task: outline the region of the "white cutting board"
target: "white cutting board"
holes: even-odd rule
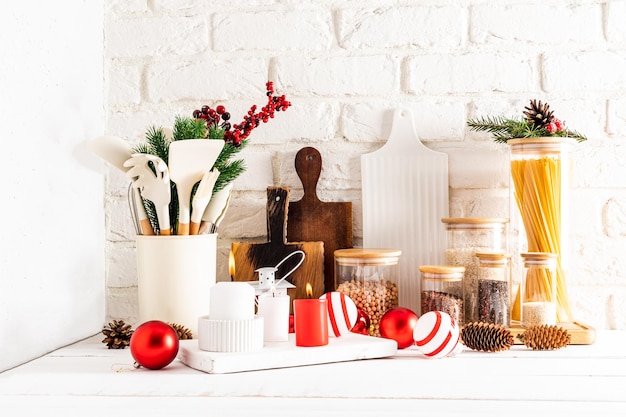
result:
[[[445,248],[445,231],[441,219],[448,216],[449,207],[448,194],[448,154],[431,150],[420,141],[415,131],[412,113],[407,109],[395,109],[389,140],[380,150],[361,156],[363,231],[363,247],[368,248],[392,248],[402,250],[397,272],[399,305],[420,314],[420,265],[441,264]]]
[[[328,345],[316,347],[299,347],[295,345],[295,335],[291,333],[287,342],[265,342],[264,347],[259,351],[230,353],[226,352],[212,352],[200,350],[197,339],[181,340],[178,358],[187,366],[207,373],[218,374],[250,371],[291,367],[377,358],[393,356],[398,352],[396,340],[368,336],[352,333],[339,337],[329,337]]]

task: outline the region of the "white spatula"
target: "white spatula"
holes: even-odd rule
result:
[[[212,197],[212,194],[215,183],[220,173],[216,168],[211,170],[207,170],[203,176],[198,186],[192,202],[192,210],[190,218],[190,234],[193,235],[198,234],[203,214]]]
[[[169,163],[170,179],[176,184],[179,206],[178,235],[188,235],[189,231],[191,196],[192,189],[196,182],[200,181],[206,170],[211,169],[219,155],[224,145],[223,140],[199,139],[188,139],[171,142],[169,149]]]

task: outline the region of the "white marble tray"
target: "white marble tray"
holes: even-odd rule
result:
[[[295,347],[295,335],[290,333],[288,341],[265,343],[264,348],[258,351],[241,353],[207,352],[199,349],[197,340],[181,340],[178,357],[187,366],[207,373],[216,374],[251,371],[267,369],[293,367],[326,363],[351,361],[392,356],[397,353],[397,343],[393,340],[356,334],[347,335],[337,338],[329,338],[329,344],[321,347]]]

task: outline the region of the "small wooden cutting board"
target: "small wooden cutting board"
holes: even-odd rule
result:
[[[304,194],[300,201],[290,202],[287,223],[287,239],[293,241],[324,241],[324,286],[326,292],[334,291],[335,287],[334,270],[334,253],[336,249],[353,248],[352,202],[323,202],[317,197],[316,189],[322,168],[322,158],[320,152],[312,147],[304,147],[296,154],[295,163],[296,171],[303,184]]]
[[[295,251],[300,250],[305,253],[305,258],[302,264],[286,279],[297,287],[287,290],[292,299],[307,298],[306,289],[306,284],[311,283],[314,298],[321,296],[324,292],[324,277],[323,273],[324,249],[324,243],[320,241],[287,242],[286,231],[289,202],[289,187],[267,187],[267,218],[268,242],[262,243],[233,242],[231,246],[235,264],[235,273],[233,279],[237,281],[254,281],[259,279],[254,270],[263,267],[275,267],[286,257]],[[277,281],[286,273],[295,267],[300,260],[300,256],[293,256],[282,264],[275,275]]]

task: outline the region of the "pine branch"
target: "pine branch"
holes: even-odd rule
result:
[[[204,120],[188,117],[176,116],[173,128],[173,140],[196,139],[207,137],[207,128],[206,123]]]
[[[243,141],[239,147],[234,146],[230,143],[226,143],[216,161],[214,167],[220,171],[220,175],[219,175],[213,190],[213,194],[224,188],[229,183],[233,181],[246,170],[245,162],[242,160],[232,160],[232,158],[244,149],[247,145],[248,141]]]
[[[485,131],[491,133],[495,142],[502,143],[507,143],[509,139],[555,136],[544,128],[539,128],[525,119],[511,119],[500,116],[490,117],[489,116],[473,120],[469,120],[467,124],[473,131]]]
[[[548,104],[537,103],[536,100],[531,100],[530,106],[523,112],[526,117],[518,119],[499,116],[484,117],[472,120],[468,120],[467,124],[473,131],[483,131],[491,133],[495,142],[506,143],[511,139],[522,138],[549,137],[568,137],[573,138],[580,142],[587,140],[585,136],[576,131],[563,128],[562,122],[554,117],[553,112],[549,110]]]
[[[132,150],[136,153],[144,153],[159,156],[167,165],[168,161],[169,147],[170,142],[166,137],[162,127],[151,126],[146,130],[145,139],[146,137],[146,142],[138,145]]]

